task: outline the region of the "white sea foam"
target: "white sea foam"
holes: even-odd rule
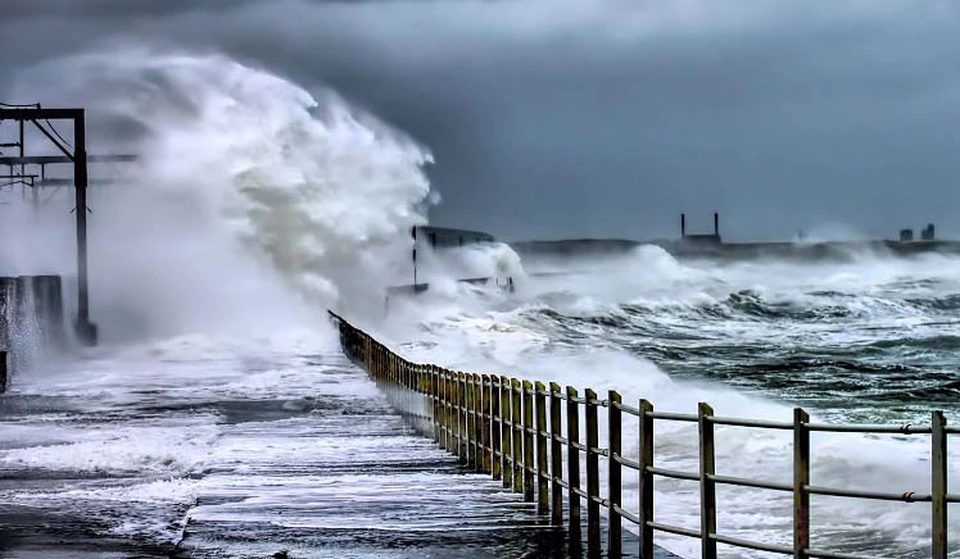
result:
[[[643,319],[723,337],[739,337],[748,343],[785,344],[793,337],[821,336],[836,344],[877,340],[868,332],[838,330],[834,323],[787,325],[785,330],[747,315],[707,321],[696,315],[702,307],[724,302],[732,294],[749,290],[766,302],[803,308],[823,304],[824,297],[866,324],[896,324],[915,335],[943,333],[944,325],[926,326],[931,317],[905,300],[911,297],[946,295],[957,291],[960,259],[934,255],[901,261],[867,254],[846,262],[807,264],[784,262],[734,263],[721,266],[678,262],[658,248],[643,247],[624,260],[605,259],[590,273],[583,262],[569,264],[576,274],[531,279],[528,291],[508,309],[496,303],[479,312],[470,299],[459,305],[424,297],[418,309],[399,309],[393,320],[422,325],[414,334],[388,323],[379,332],[412,359],[439,363],[455,369],[496,373],[592,388],[604,398],[607,390],[618,390],[629,404],[645,397],[660,411],[696,413],[697,402],[709,402],[719,415],[790,422],[793,412],[791,405],[762,395],[751,395],[708,381],[676,381],[653,364],[603,340],[609,330],[580,321],[564,330],[538,323],[537,311],[555,310],[572,317],[603,317],[630,322],[635,319],[621,309],[624,303],[645,305],[655,312]],[[930,490],[929,441],[921,437],[880,437],[851,434],[814,434],[812,483],[829,487],[922,492]],[[863,553],[910,552],[930,544],[928,506],[813,497],[813,528],[823,547]],[[717,462],[720,473],[787,483],[792,479],[792,436],[788,433],[737,428],[717,428]],[[720,527],[724,534],[771,543],[791,545],[790,495],[720,487]],[[657,516],[664,522],[695,528],[699,526],[699,494],[695,484],[664,480],[657,482]],[[696,426],[659,422],[656,455],[661,466],[697,472]],[[685,557],[699,556],[699,543],[681,537],[663,536],[657,540]],[[624,419],[624,453],[636,458],[636,421]],[[632,510],[637,499],[634,476],[626,476],[624,500]],[[951,520],[951,532],[960,533],[960,521]],[[623,339],[642,344],[644,339],[623,334]],[[764,554],[745,551],[735,556],[760,557]],[[951,479],[960,474],[960,468],[951,466]],[[809,295],[832,290],[836,295]]]

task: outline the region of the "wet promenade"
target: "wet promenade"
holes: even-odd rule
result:
[[[446,452],[413,433],[366,377],[332,348],[317,355],[295,347],[227,346],[190,340],[118,354],[103,350],[78,363],[64,364],[15,383],[11,393],[0,398],[0,545],[0,558],[118,557],[454,557],[570,557],[571,549],[564,536],[516,494],[507,492],[488,476],[465,472]]]

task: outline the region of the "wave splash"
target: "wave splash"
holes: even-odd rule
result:
[[[138,307],[136,300],[182,301],[211,315],[244,301],[261,299],[266,285],[279,280],[286,290],[324,306],[361,305],[368,294],[390,282],[396,263],[408,254],[411,226],[425,224],[428,205],[437,202],[423,168],[432,161],[431,153],[401,132],[349,104],[330,89],[312,93],[289,80],[220,55],[166,53],[140,48],[89,52],[48,62],[23,75],[14,98],[43,101],[47,105],[78,105],[87,107],[91,152],[136,152],[141,158],[131,169],[107,168],[106,175],[121,182],[116,188],[93,189],[91,204],[96,214],[91,220],[95,299],[103,306]],[[166,314],[154,305],[137,314]],[[235,285],[256,283],[238,291]]]

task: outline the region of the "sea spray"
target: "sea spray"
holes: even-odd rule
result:
[[[124,169],[115,167],[99,170],[121,184],[92,192],[91,256],[94,315],[117,318],[116,330],[143,330],[154,335],[240,324],[252,327],[302,300],[314,304],[316,313],[325,306],[375,307],[370,296],[391,284],[410,247],[409,227],[425,223],[426,207],[436,201],[423,170],[432,155],[407,136],[352,106],[329,89],[313,93],[275,74],[239,63],[224,56],[169,53],[136,47],[93,51],[47,62],[21,76],[15,97],[42,101],[47,105],[79,105],[88,108],[93,149],[138,154],[140,161]],[[65,256],[71,252],[69,237],[60,235],[51,249]],[[62,86],[47,88],[53,75]],[[31,256],[21,255],[26,268]]]

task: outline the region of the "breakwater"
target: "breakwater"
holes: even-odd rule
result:
[[[709,404],[700,403],[695,414],[656,412],[652,402],[641,400],[634,405],[623,401],[620,393],[612,389],[604,397],[591,390],[495,375],[466,373],[408,361],[332,312],[340,330],[344,353],[370,373],[391,396],[392,403],[423,433],[470,467],[491,475],[532,503],[555,524],[565,524],[572,534],[585,530],[589,547],[599,549],[605,541],[609,556],[623,555],[623,524],[633,524],[640,536],[640,557],[654,557],[656,534],[667,533],[699,540],[703,559],[715,559],[720,545],[801,557],[864,559],[877,557],[820,548],[820,541],[812,539],[810,498],[816,496],[899,502],[907,506],[929,506],[929,547],[920,553],[936,559],[948,557],[948,504],[960,502],[960,496],[948,492],[948,435],[960,433],[956,427],[948,427],[942,411],[932,412],[929,425],[828,424],[812,422],[806,410],[795,408],[792,423],[717,416]],[[930,444],[930,487],[872,490],[818,485],[811,475],[811,433],[858,433],[873,436],[929,437]],[[719,429],[756,429],[782,431],[792,435],[792,484],[717,473],[715,432]],[[792,494],[790,519],[792,546],[723,535],[717,524],[719,486]],[[656,515],[653,486],[655,478],[697,483],[700,499],[698,529],[664,523]],[[654,449],[656,425],[665,422],[694,424],[697,428],[696,452],[699,456],[699,471],[682,471],[658,467]],[[627,503],[623,489],[627,476],[636,478],[636,498]],[[637,442],[635,455],[628,452],[632,442]],[[634,422],[636,429],[624,429],[627,421]],[[623,433],[636,433],[629,441]]]
[[[524,260],[542,258],[580,256],[614,256],[627,253],[641,246],[647,245],[658,246],[673,256],[679,258],[752,259],[775,258],[806,260],[843,260],[860,255],[871,254],[882,256],[909,256],[921,254],[935,254],[960,255],[960,242],[944,240],[938,241],[910,241],[888,240],[815,242],[753,242],[733,243],[710,240],[706,242],[686,239],[641,241],[624,239],[568,239],[562,240],[527,241],[509,244]]]

